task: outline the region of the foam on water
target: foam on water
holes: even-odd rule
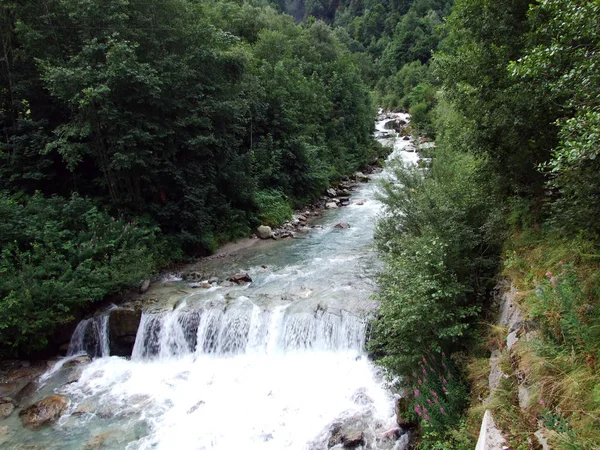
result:
[[[105,449],[167,449],[272,450],[295,449],[322,450],[328,448],[329,428],[334,421],[360,420],[370,448],[403,448],[407,443],[385,443],[376,438],[395,425],[393,396],[364,351],[367,317],[373,308],[374,277],[379,263],[371,247],[374,225],[382,205],[375,199],[376,186],[373,181],[361,186],[350,206],[330,211],[318,222],[322,227],[297,240],[281,241],[268,250],[247,255],[235,268],[215,265],[215,272],[222,279],[243,266],[254,281],[245,287],[194,289],[189,292],[177,273],[162,280],[181,284],[181,295],[143,313],[131,359],[108,357],[107,322],[97,317],[81,323],[73,337],[71,352],[85,351],[97,357],[84,370],[78,381],[51,389],[72,399],[68,412],[55,426],[35,432],[24,430],[9,443],[17,445],[34,443],[48,449],[78,450],[100,438]],[[384,126],[386,121],[409,117],[397,113],[377,123],[378,137],[395,148],[390,157],[413,161],[417,155],[403,150],[407,144]],[[333,229],[337,222],[350,222],[349,229]],[[58,366],[45,379],[55,377]]]

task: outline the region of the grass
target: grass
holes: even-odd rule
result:
[[[583,238],[567,239],[541,231],[527,230],[514,235],[507,246],[504,274],[521,292],[520,306],[536,331],[528,335],[529,339],[521,339],[513,350],[512,373],[495,395],[496,409],[502,427],[507,430],[517,427],[524,436],[536,429],[539,423],[544,424],[552,449],[600,449],[600,374],[598,370],[598,356],[600,352],[600,258],[594,243]],[[522,379],[528,387],[531,395],[528,408],[516,410],[514,393]],[[525,441],[512,433],[511,447],[527,448]]]

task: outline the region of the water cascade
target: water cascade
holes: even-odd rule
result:
[[[237,257],[210,260],[209,272],[222,280],[242,269],[253,279],[244,287],[220,282],[207,289],[195,288],[176,276],[155,283],[140,322],[131,359],[108,355],[107,317],[97,317],[81,321],[71,340],[69,354],[84,352],[96,357],[73,383],[52,385],[50,376],[39,397],[54,392],[70,397],[69,411],[51,428],[41,431],[22,430],[8,443],[14,447],[32,444],[48,449],[71,450],[85,448],[119,449],[324,450],[335,445],[331,429],[350,427],[363,434],[362,448],[388,450],[405,448],[406,437],[397,441],[385,438],[386,431],[395,426],[394,397],[377,369],[367,357],[364,348],[367,322],[378,306],[372,296],[376,288],[375,277],[381,265],[372,246],[375,221],[382,207],[376,199],[376,181],[359,184],[349,206],[331,210],[313,223],[314,228],[295,239],[264,242]],[[376,138],[395,148],[391,157],[414,161],[415,153],[402,150],[410,142],[395,138],[384,124],[405,115],[396,114],[378,122]],[[341,221],[350,225],[341,229],[334,226]]]
[[[71,356],[84,353],[93,358],[98,357],[104,357],[109,356],[108,315],[101,315],[80,321],[75,330],[71,338],[68,349],[67,356]]]

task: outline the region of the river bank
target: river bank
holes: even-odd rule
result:
[[[254,245],[242,244],[226,252],[226,256],[207,258],[188,268],[186,277],[195,272],[194,280],[171,274],[154,283],[148,291],[106,311],[81,324],[81,333],[75,333],[70,353],[83,348],[95,357],[91,362],[73,357],[64,359],[38,380],[31,395],[16,404],[17,409],[6,420],[5,445],[40,445],[53,449],[59,436],[60,448],[151,448],[171,448],[174,442],[185,448],[347,448],[360,445],[383,449],[400,448],[409,438],[396,423],[394,396],[364,352],[366,324],[378,306],[372,300],[379,263],[371,245],[375,220],[380,206],[375,197],[376,182],[358,184],[355,201],[310,219],[311,231],[289,239],[257,241]],[[34,431],[22,428],[19,416],[26,406],[54,394],[68,399],[51,424]],[[415,158],[415,154],[397,149],[396,157]],[[242,271],[250,280],[230,278]]]

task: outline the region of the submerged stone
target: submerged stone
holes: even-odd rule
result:
[[[43,399],[24,409],[19,414],[19,415],[23,423],[23,425],[31,429],[37,429],[44,425],[51,423],[58,419],[64,412],[67,408],[68,404],[68,400],[66,397],[59,395],[53,395]]]

